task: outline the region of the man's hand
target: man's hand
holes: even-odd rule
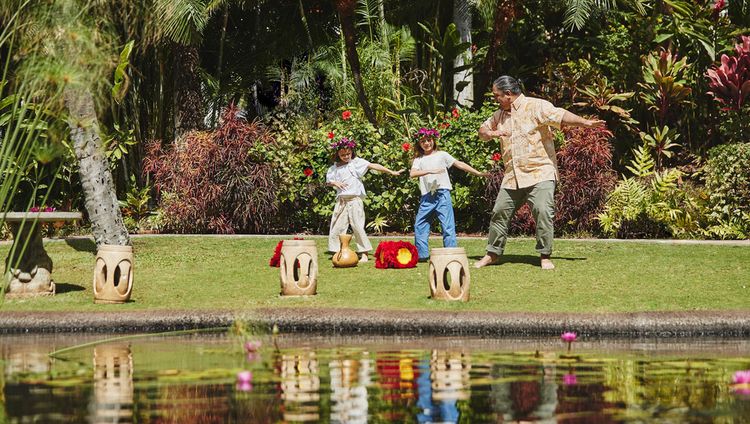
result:
[[[606,121],[598,119],[586,119],[584,122],[583,126],[587,128],[601,128],[605,127],[606,123]]]

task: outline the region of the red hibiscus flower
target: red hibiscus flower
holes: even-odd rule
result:
[[[332,132],[328,132],[327,137],[329,139],[333,139],[335,136],[336,135]]]
[[[496,152],[497,153],[493,153],[492,158],[493,161],[499,161],[501,160],[501,156],[500,154]]]
[[[406,142],[404,143],[403,143],[401,147],[402,147],[403,151],[408,152],[411,147],[410,143]]]
[[[379,269],[394,268],[399,269],[408,268],[412,268],[416,266],[418,258],[418,253],[416,247],[411,243],[404,241],[384,241],[379,244],[376,249],[375,254],[376,261],[375,266]]]
[[[314,172],[312,168],[310,167],[305,167],[303,171],[303,172],[306,177],[310,177],[312,176]]]
[[[347,111],[342,112],[342,117],[344,120],[348,120],[350,119],[352,114],[351,111],[345,110]]]
[[[461,115],[460,114],[457,108],[453,108],[451,112],[453,118],[457,118]]]

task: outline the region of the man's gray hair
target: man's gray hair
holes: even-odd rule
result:
[[[510,76],[504,75],[498,78],[493,82],[493,86],[499,90],[504,92],[508,91],[515,95],[521,94],[522,90],[520,82],[515,78]]]

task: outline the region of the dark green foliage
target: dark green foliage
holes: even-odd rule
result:
[[[746,237],[750,234],[750,143],[738,143],[718,146],[709,151],[709,157],[705,170],[706,187],[709,196],[710,218],[730,232],[737,232],[733,235]],[[731,237],[732,235],[720,233],[716,235],[724,237]]]

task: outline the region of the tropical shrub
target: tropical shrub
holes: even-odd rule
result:
[[[267,225],[278,210],[277,195],[278,185],[273,177],[272,168],[265,157],[251,154],[255,144],[269,145],[275,142],[268,131],[258,122],[250,123],[238,116],[238,109],[232,106],[223,111],[222,123],[216,130],[189,133],[186,137],[185,146],[163,149],[159,141],[150,142],[144,162],[144,171],[153,177],[154,186],[161,195],[160,206],[162,210],[163,230],[184,233],[215,233],[228,234],[242,232],[268,232]]]
[[[708,235],[721,238],[745,238],[750,237],[750,143],[739,143],[717,146],[709,151],[709,157],[705,169],[705,180],[709,198],[708,202],[710,210],[709,217],[711,222],[707,230]]]
[[[605,129],[566,128],[557,134],[561,145],[557,152],[558,169],[560,178],[555,197],[555,230],[557,234],[570,233],[598,233],[597,215],[602,209],[608,194],[615,185],[617,177],[612,167],[612,147],[610,141],[612,133]],[[535,224],[528,205],[520,208],[511,224],[511,234],[534,234]],[[488,181],[484,197],[489,202],[494,202],[501,185],[503,171],[499,166],[492,174]]]
[[[723,105],[722,118],[720,129],[725,141],[734,142],[745,142],[750,140],[750,104],[750,96],[750,36],[743,36],[740,43],[736,44],[734,50],[736,54],[732,56],[722,55],[720,65],[709,68],[706,74],[709,79],[709,89],[708,93],[712,95],[716,101]]]
[[[684,173],[677,168],[669,168],[662,171],[655,171],[653,153],[647,143],[634,150],[635,157],[628,168],[634,175],[621,180],[607,198],[604,211],[597,216],[604,234],[620,238],[679,237],[696,237],[702,234],[702,218],[705,214],[704,196],[701,190],[688,180],[683,179]]]

